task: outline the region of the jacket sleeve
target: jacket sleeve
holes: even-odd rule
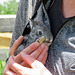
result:
[[[11,48],[15,40],[17,40],[19,36],[21,36],[25,27],[27,23],[29,18],[31,18],[34,11],[34,8],[38,1],[39,0],[20,0],[17,12],[15,22],[13,29],[11,43],[10,44],[10,48]],[[9,56],[6,61],[7,62],[6,65],[8,64],[8,60]],[[10,54],[9,55],[10,57]]]
[[[33,8],[35,4],[33,4],[37,1],[36,0],[32,1],[34,0],[20,0],[20,1],[17,12],[14,26],[13,31],[12,38],[10,46],[11,48],[13,44],[16,39],[18,39],[19,36],[23,34],[22,33],[28,21],[28,20],[32,15]]]

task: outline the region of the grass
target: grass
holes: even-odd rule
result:
[[[7,61],[0,60],[0,75],[3,75],[3,72],[5,68],[6,62]],[[8,54],[9,54],[7,50],[5,50],[5,51],[8,58]]]
[[[5,67],[6,61],[4,61],[0,60],[0,75],[3,75],[3,72]]]

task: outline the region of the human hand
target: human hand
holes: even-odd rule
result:
[[[45,64],[47,57],[47,53],[48,47],[44,44],[41,45],[37,42],[32,43],[29,47],[28,47],[24,49],[21,53],[16,56],[14,56],[14,58],[15,62],[16,62],[26,67],[29,67],[29,65],[25,62],[22,60],[21,55],[22,52],[27,54],[32,57],[36,59],[44,64]],[[23,36],[22,36],[17,39],[19,40],[16,40],[10,50],[10,55],[14,55],[15,50],[16,50],[23,40]],[[5,68],[4,73],[4,75],[11,75],[6,73],[8,72],[6,71],[11,71],[12,72],[8,66],[8,64]],[[42,47],[42,45],[43,45],[43,46]]]
[[[11,74],[6,74],[8,75],[52,75],[51,72],[49,72],[47,68],[40,62],[36,60],[32,57],[31,57],[28,55],[24,53],[21,53],[21,56],[24,61],[32,67],[30,68],[24,67],[14,61],[14,58],[11,56],[9,60],[9,64],[8,65],[9,67],[12,71],[13,72],[9,71],[10,72],[6,71]],[[5,75],[5,74],[4,73],[4,75]]]
[[[48,45],[47,47],[44,43],[40,45],[38,42],[35,42],[33,43],[22,51],[23,52],[30,55],[31,56],[39,61],[40,61],[44,64],[45,64],[47,57]],[[20,36],[14,43],[10,50],[10,55],[14,55],[14,53],[15,51],[22,42],[24,38],[23,36]],[[24,61],[23,63],[23,59],[22,61],[20,54],[16,55],[18,56],[14,56],[14,60],[18,63],[24,66],[28,66]]]

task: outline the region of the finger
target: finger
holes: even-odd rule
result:
[[[47,55],[44,55],[46,56],[42,59],[44,60],[37,60],[41,62],[42,62],[43,65],[45,65],[47,59]],[[32,68],[24,61],[21,63],[19,64],[22,65],[22,66]],[[34,57],[33,56],[33,58],[34,58]]]
[[[14,61],[12,55],[9,59],[9,64],[8,65],[13,71],[19,75],[22,75],[27,74],[25,75],[30,74],[31,74],[33,70],[29,68],[24,67],[20,65]]]
[[[45,66],[47,58],[48,55],[47,52],[43,60],[42,61],[42,62]]]
[[[18,55],[14,56],[14,61],[18,63],[19,64],[23,62],[22,58],[21,57],[20,52]]]
[[[4,70],[3,73],[3,75],[16,75],[16,73],[15,73],[9,69],[8,64],[7,65]]]
[[[2,75],[16,75],[16,73],[15,73],[10,70],[8,71],[7,71]]]
[[[37,59],[44,49],[45,47],[45,44],[44,43],[40,45],[40,47],[39,48],[37,48],[37,50],[34,51],[33,53],[30,54],[30,56],[34,58]],[[20,58],[16,60],[20,60],[21,62],[20,62],[22,66],[31,67],[26,63],[21,61]],[[46,56],[44,55],[44,56]],[[41,61],[43,61],[41,60]],[[42,56],[42,55],[41,55]],[[43,58],[42,58],[43,59]],[[21,62],[22,62],[22,63]]]
[[[43,51],[37,59],[38,61],[42,62],[48,50],[48,46],[45,46],[44,50]]]
[[[24,53],[30,54],[31,53],[37,49],[40,45],[40,43],[39,42],[35,42],[31,44],[22,51]]]
[[[10,56],[14,54],[15,51],[22,42],[24,38],[23,36],[20,36],[14,43],[12,47],[11,48],[9,54],[10,52]]]
[[[40,45],[33,53],[30,54],[31,57],[33,57],[33,58],[37,59],[44,49],[45,47],[45,44],[44,43]],[[19,61],[19,64],[21,64],[22,66],[31,67],[27,63],[24,62],[22,62],[23,60],[21,61],[22,58],[18,58],[17,61]],[[43,58],[40,58],[43,59]],[[41,56],[42,57],[42,55]],[[45,56],[45,55],[44,55]],[[19,61],[20,60],[20,61]],[[42,61],[42,60],[41,61]]]
[[[25,67],[31,68],[24,60],[22,63],[19,64]]]
[[[26,48],[22,51],[22,52],[26,54],[30,54],[31,53],[39,47],[41,45],[37,42],[35,42],[31,44]],[[16,55],[18,56],[15,56],[14,60],[18,63],[20,63],[24,60],[22,60],[20,54]]]
[[[44,65],[40,62],[36,60],[32,57],[28,55],[26,55],[23,53],[21,53],[21,56],[23,60],[33,68],[36,69],[41,69],[39,70],[44,69],[45,69]]]
[[[32,57],[36,59],[37,59],[44,49],[45,48],[45,44],[43,44],[45,43],[41,44],[39,48],[36,49],[38,50],[36,50],[32,53],[29,55]],[[23,66],[30,67],[27,63],[23,62],[20,64]],[[43,58],[42,57],[42,59],[43,59]]]
[[[37,59],[44,49],[46,45],[43,43],[34,51],[34,52],[30,54],[30,56],[36,59]]]

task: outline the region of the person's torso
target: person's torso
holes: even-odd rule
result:
[[[52,9],[49,9],[48,13],[51,25],[51,30],[54,37],[54,40],[51,46],[50,47],[49,51],[48,52],[48,57],[47,61],[46,66],[50,71],[50,73],[51,71],[53,75],[75,75],[75,17],[65,18],[64,17],[62,13],[62,0],[55,0],[55,2],[51,8]]]
[[[62,0],[55,0],[55,1],[52,7],[50,9],[49,7],[48,13],[51,25],[51,30],[54,37],[55,37],[58,32],[63,25],[65,21],[66,22],[69,18],[64,18],[63,14],[62,13]]]

